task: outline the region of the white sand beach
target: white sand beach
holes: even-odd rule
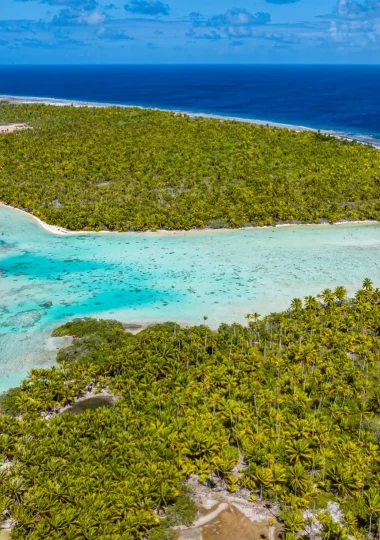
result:
[[[153,231],[124,231],[127,234],[132,233],[156,236],[187,235],[192,235],[208,233],[209,234],[213,233],[230,232],[236,230],[245,230],[270,229],[287,227],[330,226],[336,225],[375,224],[380,222],[374,220],[356,220],[352,221],[342,221],[331,223],[326,222],[322,223],[283,223],[275,225],[255,226],[242,227],[234,229],[230,228],[210,228],[183,230],[161,230]],[[113,231],[106,230],[98,231],[87,231],[81,230],[75,231],[54,225],[48,224],[36,216],[24,210],[0,202],[0,206],[11,208],[16,211],[24,214],[35,220],[41,228],[50,233],[55,235],[64,236],[117,234],[123,234],[123,231]]]

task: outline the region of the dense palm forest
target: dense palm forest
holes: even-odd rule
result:
[[[0,519],[14,519],[13,539],[106,539],[170,538],[171,516],[176,514],[191,521],[192,509],[186,501],[184,482],[190,475],[198,475],[199,481],[212,485],[218,482],[231,492],[249,491],[250,500],[281,504],[285,539],[290,540],[308,524],[303,510],[312,510],[311,522],[321,522],[323,538],[378,538],[380,522],[380,355],[380,292],[367,279],[353,300],[348,300],[343,286],[303,300],[295,299],[287,311],[260,318],[256,314],[247,316],[247,326],[222,324],[216,333],[203,325],[183,329],[172,323],[150,327],[133,337],[117,321],[76,320],[56,329],[55,335],[75,335],[73,344],[59,352],[57,368],[33,370],[19,388],[11,390],[1,398],[0,434]],[[78,415],[58,411],[91,388],[96,392],[106,388],[118,398],[111,408],[101,407]],[[338,501],[345,518],[339,526],[324,510],[330,501]]]
[[[114,107],[105,108],[59,107],[44,105],[20,105],[0,103],[0,122],[29,123],[31,129],[0,136],[0,201],[26,210],[48,222],[71,229],[102,230],[188,229],[194,227],[233,227],[291,222],[318,222],[322,220],[334,221],[342,219],[380,219],[380,154],[376,149],[310,132],[299,133],[284,129],[254,125],[233,121],[189,117],[184,115],[159,111]]]

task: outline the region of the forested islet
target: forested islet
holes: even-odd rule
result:
[[[297,132],[286,129],[225,120],[189,116],[182,114],[147,109],[114,107],[81,107],[0,103],[0,121],[28,124],[31,128],[0,136],[0,202],[24,209],[47,222],[73,230],[143,230],[254,226],[290,222],[317,223],[321,221],[380,219],[380,153],[375,148],[311,132]]]
[[[117,321],[75,320],[55,330],[55,335],[75,335],[74,344],[58,353],[58,367],[33,370],[21,386],[8,392],[1,398],[0,434],[0,520],[13,519],[12,539],[169,538],[174,513],[189,521],[194,511],[183,491],[185,479],[195,475],[202,484],[220,484],[233,493],[248,489],[250,500],[281,504],[285,539],[294,539],[299,531],[318,523],[323,538],[377,538],[380,532],[380,394],[379,390],[380,292],[367,279],[351,301],[343,287],[324,291],[317,297],[294,300],[288,310],[261,318],[257,314],[247,315],[247,326],[222,324],[216,333],[203,325],[184,329],[173,323],[154,326],[132,336]],[[119,398],[111,408],[102,407],[76,416],[59,410],[91,388],[95,393],[105,389]],[[325,507],[332,501],[340,503],[342,524],[334,522]]]

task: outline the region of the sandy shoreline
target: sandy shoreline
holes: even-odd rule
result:
[[[252,226],[237,228],[203,228],[186,230],[184,229],[173,230],[141,231],[110,231],[106,230],[102,231],[73,231],[55,225],[51,225],[45,222],[36,216],[26,211],[1,202],[0,206],[8,208],[22,213],[34,219],[40,227],[50,234],[61,236],[96,235],[103,234],[107,235],[118,234],[139,234],[156,236],[187,235],[210,233],[216,233],[238,231],[244,231],[266,229],[272,229],[288,227],[302,227],[323,226],[346,225],[361,225],[378,224],[380,222],[375,220],[370,220],[342,221],[331,223],[299,223],[301,224],[287,223],[279,224],[272,226],[268,225],[262,226]]]
[[[235,121],[264,126],[268,126],[281,128],[299,132],[307,131],[316,133],[319,132],[336,138],[340,140],[355,141],[380,150],[380,140],[369,135],[353,134],[338,131],[323,129],[319,129],[298,125],[287,124],[276,122],[249,118],[230,116],[226,116],[215,114],[173,109],[168,109],[129,104],[106,103],[97,102],[41,97],[16,96],[0,95],[0,103],[5,101],[16,104],[41,104],[59,106],[90,107],[99,108],[113,107],[132,108],[136,108],[144,110],[153,110],[181,114],[196,118],[197,117],[215,119],[227,121]]]

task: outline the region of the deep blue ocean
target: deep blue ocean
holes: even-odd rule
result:
[[[45,97],[129,105],[135,105],[239,117],[338,131],[356,135],[361,134],[380,138],[380,66],[265,66],[261,65],[217,66],[178,66],[172,65],[146,66],[0,66],[0,95]]]

